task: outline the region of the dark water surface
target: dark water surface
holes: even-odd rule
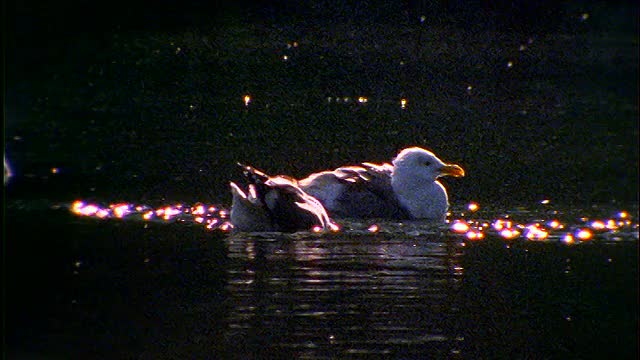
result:
[[[442,227],[419,223],[341,222],[341,231],[327,234],[235,234],[220,230],[210,230],[194,221],[154,222],[132,218],[104,220],[73,215],[67,207],[30,209],[24,203],[7,213],[6,242],[7,355],[11,358],[239,358],[428,358],[591,359],[602,358],[633,359],[637,358],[638,283],[638,227],[635,207],[624,216],[610,208],[592,209],[590,219],[578,219],[575,213],[559,212],[557,208],[545,211],[477,212],[475,216],[453,211],[452,218],[472,224],[491,223],[481,240],[470,240],[466,234],[454,231],[455,220]],[[506,217],[516,222],[557,219],[563,230],[550,231],[547,239],[534,241],[521,236],[511,240],[501,237],[495,229],[496,220]],[[594,237],[568,244],[563,237],[577,229],[590,229]],[[613,230],[596,231],[595,219],[607,219],[622,225]]]
[[[638,5],[635,1],[581,2],[525,1],[477,2],[371,1],[329,6],[323,1],[234,2],[223,6],[201,1],[174,2],[98,1],[92,11],[77,1],[47,2],[36,0],[7,3],[4,151],[15,175],[5,188],[4,246],[6,358],[15,359],[224,359],[315,358],[486,359],[636,359],[638,354]],[[241,177],[235,162],[249,163],[267,172],[302,178],[310,173],[347,164],[390,161],[400,149],[419,145],[466,169],[465,179],[444,179],[453,209],[445,225],[386,222],[345,222],[337,233],[261,234],[243,235],[230,232],[223,209],[200,203],[230,204],[229,182]],[[480,203],[477,212],[466,204]]]

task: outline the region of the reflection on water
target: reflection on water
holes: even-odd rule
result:
[[[547,203],[528,208],[489,209],[481,204],[451,209],[447,223],[436,225],[415,221],[341,221],[341,231],[326,233],[234,233],[222,227],[228,213],[221,207],[204,204],[164,204],[155,207],[123,203],[102,205],[84,200],[50,210],[34,211],[27,202],[9,205],[12,216],[8,225],[9,272],[9,297],[13,307],[11,325],[17,329],[9,340],[13,348],[30,349],[37,342],[43,355],[62,354],[80,358],[426,358],[442,359],[461,358],[634,358],[637,343],[638,207],[566,209]]]
[[[389,222],[380,222],[375,220],[355,221],[344,220],[338,221],[343,233],[355,234],[372,233],[395,233],[408,235],[446,233],[473,241],[484,240],[486,235],[508,241],[516,240],[561,242],[567,245],[591,241],[595,239],[606,241],[638,240],[638,227],[637,204],[633,212],[607,208],[601,209],[596,206],[587,210],[559,210],[552,207],[549,200],[542,200],[541,208],[531,209],[518,208],[506,211],[479,211],[480,205],[474,202],[469,203],[464,209],[455,209],[449,212],[446,226],[437,226],[419,221]],[[102,205],[81,200],[77,200],[67,206],[74,215],[104,219],[120,219],[156,222],[178,222],[195,225],[203,225],[209,230],[228,232],[234,229],[228,219],[229,210],[218,206],[199,203],[193,205],[183,204],[174,204],[156,207],[130,203],[121,203]]]
[[[227,268],[229,300],[232,305],[227,318],[227,336],[240,349],[250,348],[258,356],[282,351],[304,357],[343,357],[352,354],[370,355],[377,354],[391,354],[413,357],[425,354],[460,354],[460,342],[464,340],[455,322],[458,311],[457,298],[464,270],[459,261],[461,246],[457,240],[437,235],[416,236],[409,239],[389,234],[341,236],[337,235],[314,237],[274,236],[231,236],[226,241],[231,262]]]

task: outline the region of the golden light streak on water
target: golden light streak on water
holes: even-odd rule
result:
[[[446,223],[451,233],[473,241],[480,241],[487,236],[501,239],[506,241],[522,237],[526,241],[558,241],[570,244],[599,239],[607,233],[612,234],[629,231],[638,239],[637,230],[639,225],[627,211],[614,212],[615,218],[594,220],[584,217],[576,218],[575,223],[562,223],[557,219],[538,219],[528,224],[519,224],[508,214],[494,220],[482,218],[481,206],[472,201],[465,207],[471,211],[466,216],[464,212],[448,212]],[[228,221],[229,211],[226,209],[197,202],[192,205],[178,204],[159,206],[155,208],[145,205],[126,203],[116,203],[104,206],[79,199],[71,203],[68,208],[74,215],[102,219],[131,220],[149,222],[171,222],[190,223],[205,226],[208,230],[227,231],[233,230],[233,225]],[[379,233],[383,226],[377,223],[364,227],[368,233]],[[340,224],[332,223],[326,226],[330,232],[342,231]],[[314,232],[324,232],[321,226],[310,229]],[[612,237],[606,236],[602,239],[618,239],[619,234]],[[348,232],[353,226],[345,225]],[[460,218],[451,218],[456,213]],[[559,233],[566,228],[570,229]]]
[[[406,109],[407,103],[407,99],[404,99],[404,98],[400,100],[401,109]]]
[[[250,105],[251,99],[250,95],[245,95],[243,98],[244,103],[245,107],[248,107],[249,103]]]
[[[58,169],[60,168],[54,167],[52,168],[51,169],[51,173],[54,174],[58,174],[60,170]]]

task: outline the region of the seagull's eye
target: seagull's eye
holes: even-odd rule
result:
[[[431,164],[431,162],[429,161],[427,161],[423,164],[426,166],[430,166]]]

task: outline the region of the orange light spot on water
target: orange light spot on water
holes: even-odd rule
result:
[[[192,214],[195,215],[204,215],[205,213],[205,207],[202,205],[198,205],[192,209]]]
[[[618,227],[615,221],[611,219],[609,219],[606,224],[605,227],[610,230],[613,230],[618,228]]]
[[[567,233],[562,239],[563,242],[569,245],[574,244],[575,242],[573,235],[569,233]]]
[[[208,219],[206,222],[206,228],[210,230],[214,228],[213,227],[220,221],[217,219]]]
[[[479,209],[479,205],[476,203],[472,202],[470,203],[469,203],[467,207],[470,211],[474,212],[478,210]]]
[[[211,205],[208,209],[208,212],[211,213],[216,211],[217,210],[216,207],[212,206]]]
[[[77,200],[72,203],[71,211],[79,215],[80,211],[85,205],[82,201],[78,200]]]
[[[77,214],[85,216],[89,216],[96,215],[96,213],[101,210],[95,205],[90,204],[90,205],[83,206],[79,208],[78,207]]]
[[[514,229],[506,228],[502,230],[501,230],[499,234],[504,238],[507,239],[513,239],[519,236],[520,234],[520,232]]]
[[[232,229],[233,229],[233,225],[231,223],[227,222],[226,222],[219,226],[220,230],[224,231],[228,231]]]
[[[407,100],[403,98],[403,99],[400,100],[401,109],[406,109],[407,104]]]
[[[537,241],[545,240],[548,236],[548,232],[543,229],[539,228],[537,224],[533,225],[529,225],[525,227],[526,233],[526,237],[530,240],[539,240]]]
[[[114,204],[116,205],[111,205],[110,208],[112,209],[114,214],[117,218],[121,218],[130,213],[129,204]]]
[[[53,174],[57,174],[59,173],[59,169],[60,168],[55,167],[51,168],[51,173]]]
[[[497,231],[502,231],[500,230],[511,228],[513,227],[513,223],[509,220],[498,219],[492,224],[493,228]]]
[[[467,238],[470,240],[480,240],[484,238],[484,234],[482,232],[478,231],[471,230],[466,233]]]
[[[246,95],[243,97],[244,105],[247,106],[249,105],[251,101],[251,97],[249,95]]]
[[[465,233],[469,230],[469,226],[467,223],[462,221],[457,220],[452,224],[451,228],[454,232],[461,233]]]
[[[340,230],[340,226],[334,223],[330,223],[329,226],[330,230],[334,232],[336,232]]]
[[[362,104],[363,103],[367,103],[368,101],[369,100],[365,97],[360,96],[358,99],[358,102]]]
[[[591,223],[590,227],[595,230],[602,230],[606,228],[606,226],[604,222],[597,220]]]
[[[367,230],[370,232],[376,232],[380,229],[379,228],[377,224],[374,224],[370,226]]]
[[[550,202],[550,200],[546,199],[545,199],[540,202],[540,203],[544,205],[548,205]]]
[[[618,216],[619,218],[624,219],[628,217],[629,216],[627,212],[623,211],[619,213]]]
[[[100,218],[104,218],[109,216],[109,211],[105,209],[99,209],[95,214],[96,216]]]
[[[165,207],[165,208],[157,210],[156,213],[157,216],[162,216],[164,220],[169,220],[173,217],[181,213],[181,210],[178,209],[182,206],[176,206],[179,208],[174,208],[170,206]]]
[[[592,233],[587,229],[581,229],[576,233],[576,237],[581,240],[583,241],[590,240],[592,237]]]
[[[322,231],[324,229],[320,226],[315,226],[312,228],[312,232],[318,233]]]
[[[219,212],[219,216],[222,218],[227,218],[228,216],[228,212],[226,210],[222,210]]]
[[[548,223],[548,226],[554,229],[559,229],[563,228],[563,225],[557,220],[553,220]]]
[[[154,213],[153,211],[149,211],[144,214],[143,215],[143,219],[148,220],[149,220],[153,217]]]
[[[205,219],[202,217],[196,217],[195,216],[194,221],[198,223],[203,223]]]

